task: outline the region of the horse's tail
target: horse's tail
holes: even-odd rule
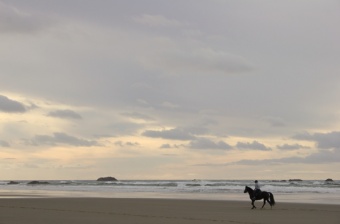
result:
[[[276,205],[275,204],[274,195],[270,192],[269,191],[270,197],[270,201],[272,206]]]

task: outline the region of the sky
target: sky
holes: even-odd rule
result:
[[[229,0],[128,0],[57,0],[0,0],[0,180],[95,179],[104,176],[112,176],[118,179],[311,179],[340,178],[340,2],[336,0],[233,1]]]

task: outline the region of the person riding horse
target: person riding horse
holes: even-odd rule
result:
[[[256,200],[257,195],[259,195],[261,193],[260,186],[257,180],[255,180],[255,184],[254,195],[252,199],[252,200]]]
[[[274,195],[270,192],[263,191],[259,191],[257,192],[259,193],[255,194],[255,190],[247,186],[245,186],[244,193],[248,193],[249,195],[250,200],[251,198],[252,209],[254,209],[257,207],[254,205],[254,201],[263,199],[263,202],[262,209],[265,205],[267,201],[270,204],[271,208],[276,204],[274,197]],[[256,188],[259,189],[259,187],[258,182],[255,182],[256,186],[257,184]],[[253,196],[255,195],[255,197]]]

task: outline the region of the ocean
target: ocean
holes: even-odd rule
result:
[[[108,181],[84,180],[45,180],[40,184],[29,184],[28,180],[22,181],[18,180],[10,184],[10,181],[0,181],[0,197],[84,197],[135,198],[159,198],[182,199],[223,200],[249,200],[249,195],[243,193],[245,186],[254,187],[254,181],[250,180],[130,180]],[[340,180],[329,181],[321,180],[297,180],[293,181],[285,180],[258,180],[261,185],[261,190],[268,191],[273,193],[277,202],[288,202],[340,204]]]

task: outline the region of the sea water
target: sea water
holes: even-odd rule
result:
[[[19,181],[15,184],[9,184],[9,181],[0,181],[0,197],[34,197],[38,196],[61,197],[101,197],[152,198],[193,199],[216,200],[249,200],[249,196],[243,192],[246,185],[253,188],[254,182],[251,180],[130,180],[108,181],[84,180],[54,180],[42,181],[49,183],[41,184],[29,184],[30,181]],[[296,181],[282,180],[278,181],[274,180],[260,180],[261,190],[268,191],[273,193],[277,202],[327,203],[328,204],[340,204],[340,180],[331,181],[317,180],[303,180]]]

